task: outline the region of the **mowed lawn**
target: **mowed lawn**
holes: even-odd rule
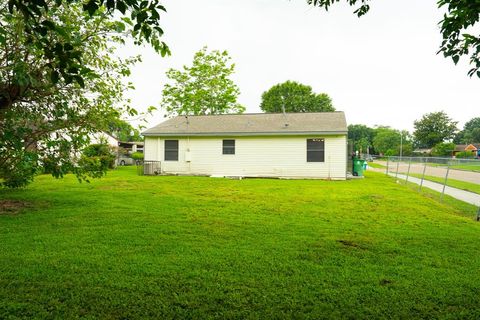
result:
[[[0,217],[0,318],[32,318],[181,319],[216,318],[220,319],[339,318],[361,319],[382,318],[480,318],[480,224],[474,220],[475,208],[452,201],[441,203],[417,192],[385,175],[368,172],[365,179],[342,181],[245,179],[238,180],[198,177],[138,177],[134,168],[119,168],[100,180],[79,184],[71,175],[60,181],[45,175],[38,177],[34,184],[23,190],[1,190],[0,197],[3,208]],[[25,206],[17,213],[15,206]]]
[[[480,184],[476,184],[459,180],[451,179],[447,179],[447,181],[446,185],[455,188],[475,193],[480,194]],[[439,183],[443,185],[445,181],[445,178],[433,176],[418,174],[413,173],[409,175],[421,179],[422,177],[426,180]]]

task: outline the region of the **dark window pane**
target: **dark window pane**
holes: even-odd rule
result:
[[[165,140],[165,149],[174,149],[178,150],[178,140]]]
[[[223,154],[235,154],[235,140],[223,140]]]
[[[308,151],[307,154],[307,162],[324,162],[324,151]]]
[[[324,139],[307,139],[307,162],[324,162],[325,153],[324,150]]]
[[[165,140],[165,148],[164,157],[165,161],[178,161],[178,140]]]

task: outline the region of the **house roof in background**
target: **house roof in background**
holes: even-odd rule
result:
[[[472,143],[474,144],[464,144],[456,145],[454,151],[459,152],[461,152],[466,151],[467,147],[472,146],[478,150],[479,148],[480,150],[480,144]],[[469,150],[473,150],[475,149],[471,149]]]
[[[202,116],[179,116],[165,121],[143,132],[142,135],[147,136],[210,136],[233,135],[294,135],[317,134],[331,135],[340,134],[347,134],[347,126],[344,112],[336,112],[306,113],[271,113],[241,114],[210,115]]]

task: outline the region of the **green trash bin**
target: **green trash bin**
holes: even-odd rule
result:
[[[356,176],[363,176],[363,172],[366,164],[366,161],[355,157],[354,159],[353,157],[353,169],[352,167],[353,175]]]

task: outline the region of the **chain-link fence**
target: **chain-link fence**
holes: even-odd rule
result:
[[[480,159],[462,159],[431,157],[388,157],[386,161],[385,173],[396,178],[405,183],[409,182],[418,184],[418,190],[421,191],[424,186],[439,192],[440,192],[440,200],[443,200],[445,194],[479,207],[477,218],[478,221],[480,218]]]

